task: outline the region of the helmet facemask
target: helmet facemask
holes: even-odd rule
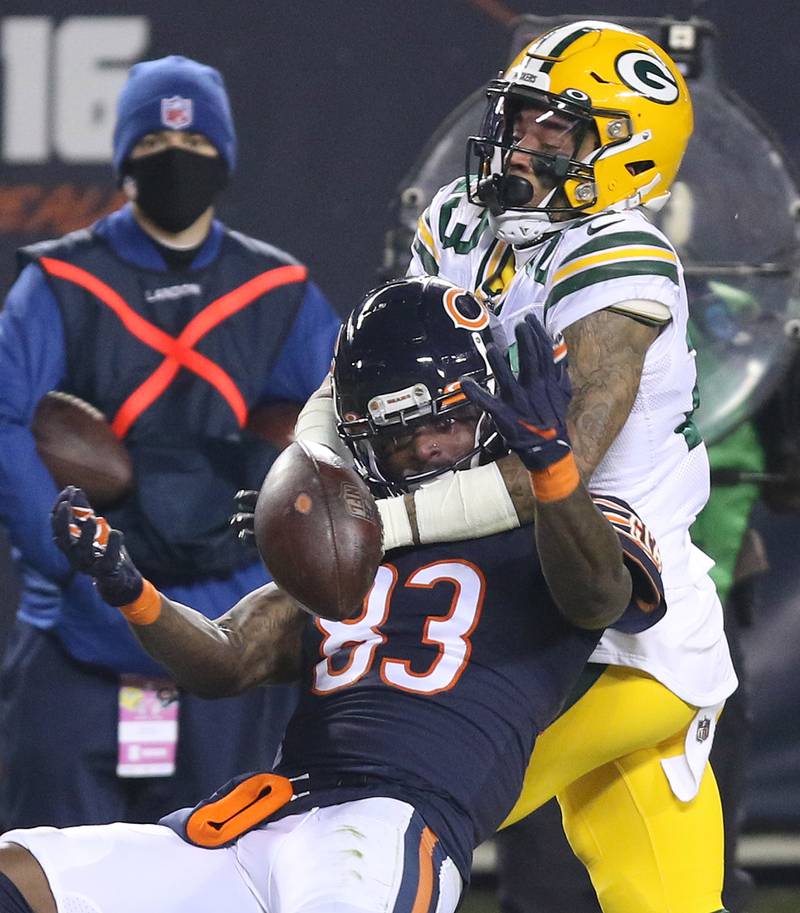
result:
[[[439,396],[431,397],[425,384],[417,384],[407,390],[387,392],[370,400],[367,416],[353,420],[340,419],[336,428],[353,455],[356,467],[368,483],[382,493],[395,495],[414,491],[422,485],[454,471],[473,467],[504,452],[502,442],[490,418],[468,400],[458,384]],[[397,478],[388,465],[388,456],[411,443],[420,426],[440,423],[442,432],[446,434],[446,425],[455,421],[468,421],[474,423],[472,447],[449,463]],[[494,381],[490,374],[472,375],[472,377],[493,393]],[[399,398],[409,398],[410,406],[388,412],[386,404]]]
[[[582,104],[577,91],[573,100],[538,90],[529,89],[501,80],[495,80],[488,89],[490,101],[480,135],[468,138],[466,168],[469,176],[478,175],[467,185],[471,202],[485,204],[494,217],[510,212],[563,220],[575,217],[596,202],[592,161],[599,143],[588,99]],[[530,131],[536,131],[537,148],[522,145]],[[544,190],[544,197],[534,205],[530,205],[536,190],[530,176],[535,178],[540,195]],[[585,150],[587,137],[591,138],[593,147],[582,161],[577,158],[580,151]],[[530,172],[527,176],[519,162],[520,153],[530,164]]]

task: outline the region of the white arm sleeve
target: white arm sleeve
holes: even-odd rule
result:
[[[414,493],[414,502],[420,543],[444,542],[479,538],[519,527],[520,522],[498,466],[494,463],[477,468],[453,473],[450,477],[428,484]],[[414,536],[403,497],[384,498],[377,502],[383,526],[384,552],[414,544]]]
[[[414,544],[414,537],[406,506],[404,497],[389,497],[376,500],[382,526],[383,548],[385,553],[397,548],[410,546]]]
[[[319,388],[309,399],[299,414],[294,431],[295,439],[323,445],[331,449],[349,463],[353,457],[336,431],[336,420],[330,378],[329,376]]]
[[[451,477],[435,482],[418,490],[414,496],[420,543],[452,541],[463,539],[473,539],[516,528],[520,525],[513,503],[499,469],[495,462],[484,466],[454,473]]]

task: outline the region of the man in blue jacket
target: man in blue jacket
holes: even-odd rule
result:
[[[129,203],[89,228],[20,251],[20,272],[0,316],[0,513],[18,557],[23,586],[19,614],[2,670],[0,818],[4,827],[149,820],[205,792],[240,770],[269,766],[293,702],[292,691],[276,689],[213,703],[179,694],[137,644],[119,614],[103,602],[86,577],[75,576],[51,540],[48,515],[57,487],[37,455],[29,424],[39,399],[53,388],[76,395],[101,409],[132,455],[135,479],[132,491],[106,513],[129,532],[128,550],[169,597],[210,615],[267,581],[255,552],[243,549],[226,523],[236,489],[259,484],[276,451],[246,430],[252,408],[273,401],[304,402],[327,371],[340,321],[303,266],[282,251],[230,230],[214,218],[214,201],[236,166],[236,136],[223,80],[216,70],[183,57],[172,56],[135,65],[119,98],[113,160],[116,175]]]

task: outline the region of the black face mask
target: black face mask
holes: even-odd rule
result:
[[[228,171],[224,159],[220,156],[210,157],[179,148],[171,148],[166,150],[126,161],[124,175],[134,179],[136,187],[135,202],[154,223],[167,232],[176,233],[188,228],[212,203],[215,196],[227,183]]]

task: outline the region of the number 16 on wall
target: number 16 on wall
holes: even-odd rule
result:
[[[0,51],[3,67],[2,117],[0,132],[0,156],[8,164],[37,164],[47,162],[55,156],[68,163],[98,163],[110,160],[116,101],[131,65],[142,57],[149,43],[150,25],[147,18],[140,16],[73,16],[58,22],[47,16],[9,16],[0,18]]]

